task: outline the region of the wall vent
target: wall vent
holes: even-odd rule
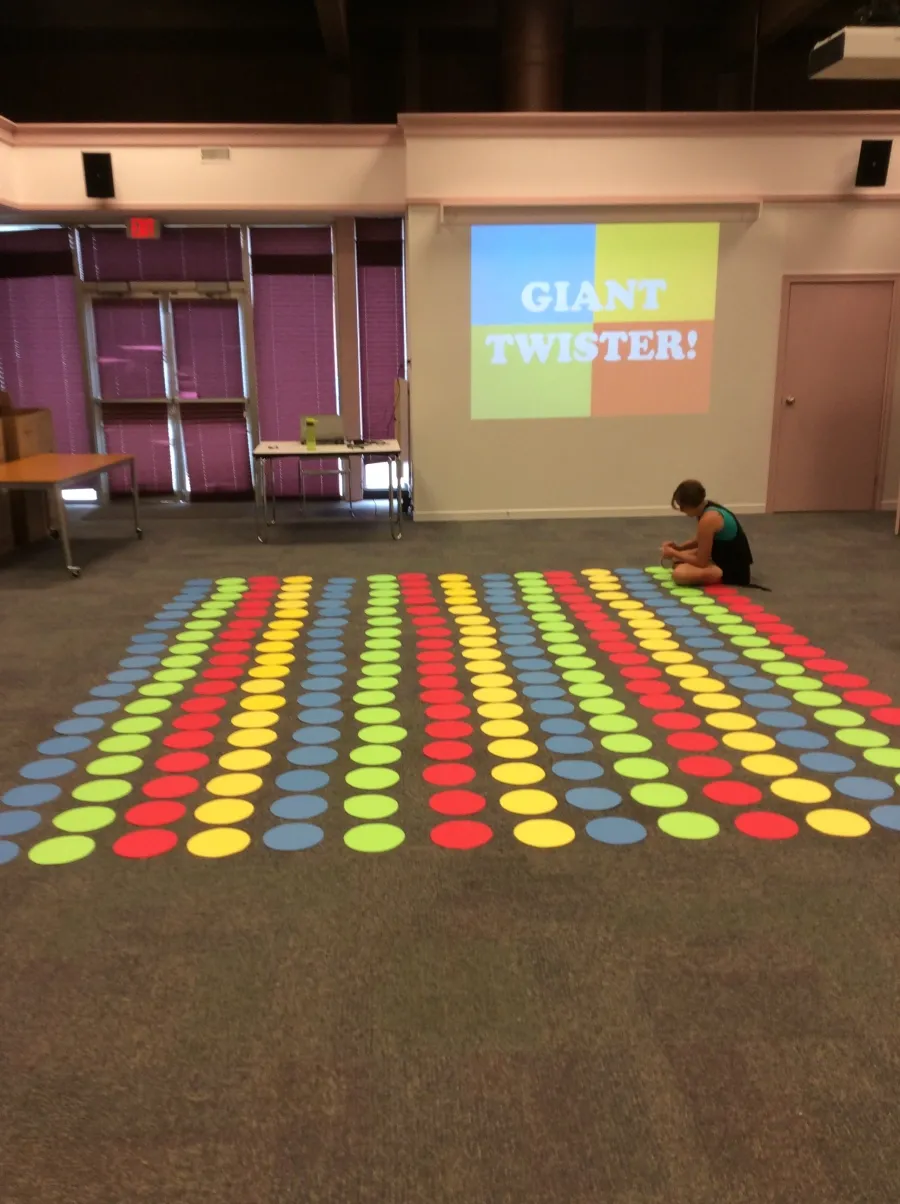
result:
[[[230,148],[226,147],[209,147],[207,148],[201,148],[201,162],[206,163],[211,163],[229,161],[231,156]]]

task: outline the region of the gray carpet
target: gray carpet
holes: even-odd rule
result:
[[[0,1201],[4,1204],[207,1204],[507,1204],[877,1204],[897,1199],[900,1060],[896,1018],[899,836],[883,831],[861,840],[650,842],[625,851],[579,842],[550,854],[500,839],[470,854],[448,854],[428,844],[425,793],[411,782],[402,804],[410,824],[407,844],[384,858],[352,856],[337,839],[308,854],[276,855],[258,847],[225,862],[202,862],[179,853],[139,864],[100,851],[75,865],[50,869],[19,860],[0,868],[2,974],[0,980]],[[683,519],[407,526],[401,543],[391,543],[384,524],[287,521],[259,546],[246,506],[207,504],[184,510],[148,507],[143,544],[129,539],[127,511],[89,515],[72,529],[84,577],[70,581],[53,545],[0,565],[0,791],[53,728],[120,659],[128,640],[189,577],[307,573],[315,577],[409,571],[483,573],[653,564],[660,539],[686,531]],[[757,599],[885,692],[900,698],[900,544],[883,514],[748,519],[760,577],[775,591]]]

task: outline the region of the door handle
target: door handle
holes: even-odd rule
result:
[[[796,402],[796,398],[793,396],[788,396],[784,398],[785,405],[789,406],[793,406]]]

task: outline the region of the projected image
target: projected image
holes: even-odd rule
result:
[[[717,281],[719,225],[708,223],[647,223],[643,224],[473,226],[471,233],[471,414],[474,419],[514,419],[699,413],[709,407]]]

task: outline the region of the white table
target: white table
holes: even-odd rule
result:
[[[260,442],[253,450],[256,472],[255,502],[257,537],[260,542],[266,542],[266,528],[275,524],[275,495],[272,493],[272,518],[269,518],[268,466],[271,461],[278,459],[293,459],[297,462],[301,499],[305,502],[305,489],[303,477],[303,460],[335,459],[349,463],[354,457],[362,461],[368,458],[387,459],[389,466],[388,516],[392,538],[401,539],[400,519],[401,515],[399,484],[401,445],[396,439],[360,442],[355,444],[320,442],[312,449],[300,441]],[[395,470],[398,478],[395,487]]]

